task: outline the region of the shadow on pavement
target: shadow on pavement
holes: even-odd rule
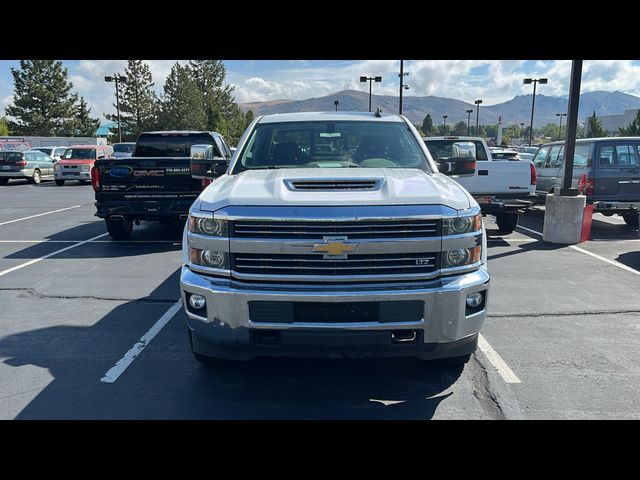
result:
[[[149,253],[158,253],[181,250],[181,245],[184,222],[179,222],[169,225],[164,225],[159,222],[142,222],[140,226],[135,226],[130,241],[119,241],[113,240],[107,235],[98,239],[98,243],[91,242],[55,256],[56,259],[99,258],[112,258],[143,255]],[[69,241],[78,242],[87,240],[107,232],[103,221],[88,221],[80,225],[46,236],[46,240],[5,256],[6,259],[34,259],[63,248],[73,245],[73,243],[55,243],[50,241]]]
[[[513,250],[497,254],[488,255],[487,260],[494,260],[531,251],[553,251],[568,247],[566,245],[562,245],[547,243],[540,240],[535,242],[531,242],[515,245]],[[493,242],[490,247],[497,247]]]
[[[212,368],[200,364],[192,357],[188,343],[183,311],[178,313],[115,383],[105,383],[98,381],[145,333],[178,297],[178,270],[161,284],[148,298],[119,305],[91,326],[69,326],[60,321],[55,325],[14,334],[0,339],[0,355],[6,364],[16,367],[31,364],[47,369],[54,378],[16,417],[22,419],[317,419],[432,419],[442,401],[457,392],[442,393],[456,383],[463,371],[463,367],[409,359],[258,359],[229,366]],[[175,299],[158,297],[168,291],[175,292]],[[70,305],[69,315],[81,314]],[[77,308],[91,309],[88,305]]]
[[[640,271],[640,251],[632,251],[634,252],[629,252],[619,255],[615,260],[627,266],[636,270]]]

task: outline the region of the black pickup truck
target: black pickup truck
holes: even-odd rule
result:
[[[228,163],[231,157],[231,150],[222,136],[215,132],[185,131],[142,132],[138,138],[131,157],[118,159],[97,160],[91,172],[92,183],[95,193],[97,211],[95,215],[105,220],[108,232],[113,239],[126,240],[131,236],[134,223],[138,225],[142,221],[159,221],[170,224],[187,218],[190,206],[204,188],[206,182],[193,175],[190,165],[190,150],[193,145],[212,145],[214,157],[222,159]]]

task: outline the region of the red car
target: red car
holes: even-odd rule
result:
[[[75,145],[67,148],[59,161],[55,163],[54,172],[55,183],[59,186],[63,186],[67,180],[76,180],[82,183],[87,183],[91,180],[91,176],[90,172],[96,160],[110,158],[113,152],[113,147],[104,145]]]

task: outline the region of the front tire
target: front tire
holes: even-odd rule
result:
[[[0,178],[0,186],[3,186],[8,184],[9,180],[8,178]]]
[[[65,184],[65,180],[61,180],[57,179],[56,178],[55,183],[58,186],[64,186]]]
[[[500,232],[509,234],[514,231],[518,223],[518,214],[507,214],[501,213],[503,214],[496,214],[496,222],[500,231]]]
[[[130,238],[132,233],[133,225],[133,221],[128,219],[121,220],[117,220],[105,219],[107,230],[110,236],[115,240],[126,240]]]
[[[193,356],[200,363],[204,365],[211,366],[224,366],[233,365],[238,363],[237,361],[202,355],[194,351],[193,346],[193,333],[188,329],[188,334],[189,342]]]
[[[639,226],[639,217],[638,213],[632,213],[630,214],[623,214],[622,216],[626,224],[631,227],[636,228]]]
[[[471,354],[468,354],[460,356],[452,357],[441,359],[441,362],[445,364],[454,365],[463,365],[469,362],[471,357]]]
[[[40,171],[36,169],[35,171],[34,169],[33,175],[29,181],[34,184],[36,184],[36,185],[41,183],[41,175]]]

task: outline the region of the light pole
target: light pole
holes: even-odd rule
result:
[[[478,132],[479,126],[479,112],[480,104],[482,104],[482,100],[480,99],[476,100],[475,99],[474,103],[476,106],[476,111],[477,115],[476,122],[476,136],[479,136],[479,130]]]
[[[521,128],[520,135],[521,143],[522,143],[524,135],[524,123],[522,123],[524,122],[520,123]]]
[[[467,136],[470,136],[470,116],[473,111],[473,109],[468,109],[464,111],[468,114],[467,131]]]
[[[562,137],[562,117],[567,115],[567,113],[558,113],[555,115],[559,117],[559,138],[561,141]]]
[[[370,85],[369,92],[369,112],[371,112],[372,87],[372,82],[374,81],[379,84],[382,80],[382,76],[369,77],[365,76],[361,76],[360,78],[360,82],[365,82],[369,81]]]
[[[404,76],[408,76],[409,74],[408,72],[404,72],[403,69],[403,60],[401,60],[400,63],[400,71],[399,76],[400,80],[399,95],[399,114],[402,115],[403,109],[403,90],[405,89],[409,89],[409,86],[403,84]]]
[[[447,115],[443,115],[442,117],[443,119],[443,135],[446,135],[446,120],[448,116]]]
[[[116,92],[117,121],[118,124],[119,142],[122,142],[121,126],[120,121],[119,96],[119,81],[126,84],[127,78],[124,76],[116,73],[112,76],[104,76],[105,82],[115,82]]]
[[[335,111],[338,111],[339,100],[334,100]]]
[[[534,85],[532,102],[532,106],[530,126],[530,130],[529,147],[532,143],[533,131],[533,123],[534,115],[535,101],[536,89],[537,83],[544,84],[548,82],[547,78],[534,79],[528,78],[523,79],[523,84],[529,84],[533,83]]]

